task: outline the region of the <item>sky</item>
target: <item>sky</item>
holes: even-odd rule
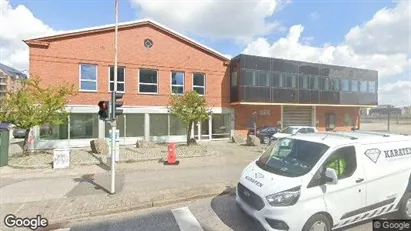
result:
[[[411,105],[411,0],[242,0],[119,0],[119,23],[144,18],[150,18],[230,57],[237,56],[239,53],[340,65],[377,70],[379,74],[379,103],[400,106]],[[58,32],[115,23],[114,0],[0,0],[0,62],[21,70],[28,70],[28,47],[21,40]]]

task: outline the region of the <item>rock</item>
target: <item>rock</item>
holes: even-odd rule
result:
[[[235,133],[233,137],[232,135],[232,142],[235,143],[239,143],[241,144],[245,142],[246,141],[246,137],[244,135],[237,133]]]
[[[257,146],[261,144],[261,142],[259,138],[254,135],[250,135],[247,138],[247,142],[245,143],[249,146]]]
[[[100,154],[108,154],[109,146],[106,141],[107,140],[101,139],[97,139],[90,141],[90,146],[93,153]]]
[[[190,146],[191,145],[197,145],[197,143],[195,139],[194,138],[190,138],[188,142]]]
[[[150,141],[144,140],[144,139],[142,140],[138,140],[136,144],[136,148],[151,148],[156,146],[156,144]]]

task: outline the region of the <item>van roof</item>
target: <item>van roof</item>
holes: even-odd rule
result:
[[[375,142],[394,141],[411,141],[411,137],[406,135],[387,133],[372,132],[364,131],[352,131],[350,132],[321,132],[301,134],[297,134],[290,137],[290,138],[304,140],[313,142],[322,143],[326,145],[331,147],[333,146],[337,146],[345,144],[351,144],[368,142],[377,143]]]

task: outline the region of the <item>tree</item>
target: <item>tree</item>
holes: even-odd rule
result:
[[[201,122],[207,120],[209,115],[211,114],[211,110],[207,110],[207,105],[204,97],[199,95],[196,91],[188,91],[181,95],[176,94],[170,95],[169,106],[169,111],[171,115],[173,115],[182,122],[185,127],[187,131],[187,145],[189,145],[189,141],[191,136],[191,132],[192,126],[194,122]]]
[[[68,97],[75,95],[74,86],[66,83],[59,85],[51,85],[47,87],[41,86],[40,79],[36,77],[25,80],[21,80],[21,85],[16,91],[8,92],[7,96],[0,99],[0,121],[8,122],[15,125],[15,126],[26,130],[23,146],[23,154],[28,154],[28,138],[31,128],[45,124],[49,124],[50,126],[54,126],[68,123],[67,119],[69,112],[66,111],[65,107],[68,102]]]

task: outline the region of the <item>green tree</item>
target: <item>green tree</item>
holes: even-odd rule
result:
[[[45,124],[49,124],[50,126],[54,126],[68,123],[67,119],[69,112],[65,109],[69,96],[75,95],[74,86],[66,83],[59,85],[52,85],[45,87],[41,83],[40,78],[35,77],[25,80],[21,80],[20,85],[16,91],[8,92],[7,96],[0,99],[0,121],[8,122],[26,130],[26,132],[23,144],[23,154],[28,154],[28,137],[31,128]]]
[[[185,127],[187,132],[187,145],[189,145],[189,141],[191,136],[191,132],[192,126],[194,122],[201,122],[207,120],[209,115],[211,114],[211,110],[207,109],[207,105],[204,97],[199,95],[196,91],[187,91],[182,95],[174,94],[170,95],[169,104],[168,108],[171,115],[173,115],[181,121]]]

